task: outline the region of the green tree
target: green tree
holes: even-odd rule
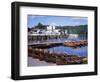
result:
[[[41,29],[43,28],[43,24],[39,22],[37,26],[40,30]]]

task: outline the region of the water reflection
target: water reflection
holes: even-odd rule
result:
[[[70,55],[72,55],[85,56],[86,58],[87,54],[87,46],[79,48],[73,48],[62,46],[56,46],[58,47],[49,48],[50,53],[51,52],[60,53],[64,53]]]

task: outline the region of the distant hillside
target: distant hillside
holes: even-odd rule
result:
[[[76,34],[87,33],[88,30],[87,29],[88,26],[86,25],[81,25],[77,26],[66,26],[56,27],[56,29],[68,30],[67,31],[69,32],[67,33]]]
[[[56,29],[60,29],[64,31],[67,30],[69,34],[84,34],[85,33],[86,34],[88,30],[87,29],[88,25],[81,25],[77,26],[56,26],[55,25]],[[29,31],[36,29],[46,29],[47,26],[50,26],[48,25],[41,25],[43,24],[36,26],[32,28],[28,28],[28,32]]]

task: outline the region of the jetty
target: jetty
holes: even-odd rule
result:
[[[48,48],[55,47],[61,45],[63,45],[63,42],[61,41],[57,42],[38,42],[40,43],[36,42],[35,43],[33,42],[28,44],[28,46],[31,46],[35,48]]]
[[[65,41],[67,42],[59,41],[55,42],[57,41],[52,42],[54,41],[47,42],[49,41],[45,42],[34,42],[28,43],[28,46],[31,46],[35,48],[49,48],[58,46],[62,45],[66,47],[76,48],[81,47],[89,45],[88,44],[87,40],[82,40],[78,41]]]

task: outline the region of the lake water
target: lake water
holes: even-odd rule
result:
[[[84,57],[82,56],[86,57],[88,53],[87,52],[87,46],[79,48],[74,48],[62,46],[56,46],[58,47],[49,48],[50,53],[51,52],[60,53],[64,53],[70,55],[76,55],[81,56]]]
[[[88,48],[87,46],[84,47],[74,48],[62,46],[59,46],[50,48],[49,49],[50,52],[60,53],[64,53],[70,55],[76,55],[81,56],[84,57],[82,56],[87,57],[88,53],[87,47]],[[65,39],[61,39],[62,42],[64,42],[68,40],[77,41],[82,40],[83,37],[80,37],[71,39],[69,38]],[[84,38],[85,40],[87,39],[85,38]],[[57,41],[57,40],[56,39],[56,41]]]

